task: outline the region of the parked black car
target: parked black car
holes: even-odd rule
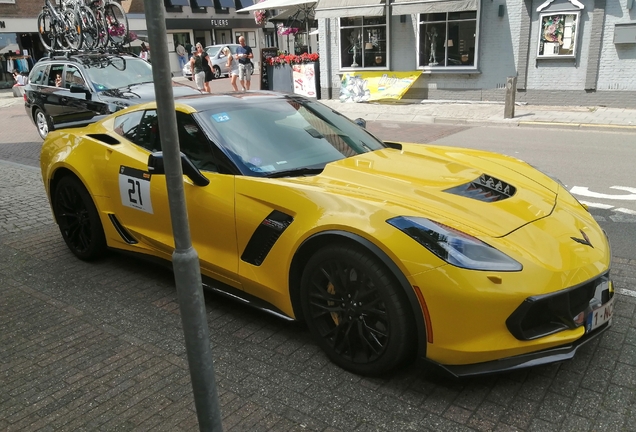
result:
[[[45,138],[49,131],[70,126],[84,124],[97,116],[106,115],[132,105],[154,100],[155,96],[151,64],[133,54],[80,53],[74,55],[43,58],[36,63],[29,76],[29,81],[25,87],[25,110],[36,126],[41,137]],[[199,91],[188,86],[174,84],[173,91],[175,96],[191,94],[199,94]]]

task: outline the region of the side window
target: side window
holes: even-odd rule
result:
[[[48,80],[46,84],[47,85],[52,87],[56,87],[56,79],[58,76],[61,77],[63,76],[64,65],[62,64],[52,64],[50,67],[49,71]]]
[[[30,76],[29,81],[34,84],[41,85],[45,83],[46,72],[47,66],[45,65],[36,66]]]
[[[211,145],[203,132],[191,115],[177,111],[176,115],[180,149],[192,162],[198,169],[217,172],[219,172],[213,156]]]
[[[64,86],[69,89],[73,85],[77,85],[81,86],[86,87],[85,81],[81,73],[78,68],[74,65],[67,65],[65,76],[65,82]]]
[[[147,111],[137,111],[118,116],[115,120],[114,128],[115,132],[132,142],[142,147],[151,152],[160,151],[161,149],[158,121],[156,110],[149,110]]]

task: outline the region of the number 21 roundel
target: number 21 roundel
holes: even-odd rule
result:
[[[149,213],[153,214],[152,205],[150,195],[150,182],[151,174],[147,172],[129,167],[121,166],[119,176],[119,187],[121,200],[123,205]]]

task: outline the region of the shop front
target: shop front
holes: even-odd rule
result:
[[[370,89],[367,79],[375,78],[403,87],[404,81],[397,75],[408,71],[412,83],[406,92],[388,92],[406,99],[504,101],[507,77],[517,77],[517,101],[555,105],[602,105],[622,107],[636,107],[636,82],[626,70],[636,70],[636,23],[628,3],[587,0],[510,0],[504,3],[485,0],[391,0],[319,0],[316,9],[319,33],[320,45],[322,96],[337,99],[345,86],[358,85],[362,93]]]

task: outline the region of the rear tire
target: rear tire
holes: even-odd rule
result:
[[[415,325],[407,298],[391,274],[378,259],[362,248],[344,244],[336,244],[321,249],[307,262],[301,281],[301,300],[303,311],[308,327],[318,343],[332,361],[343,368],[360,375],[378,375],[394,369],[410,359],[416,345],[416,334]]]
[[[78,50],[81,48],[83,40],[82,25],[80,17],[78,13],[74,10],[69,9],[64,12],[63,16],[66,21],[68,28],[64,35],[64,39],[68,48],[72,50]]]
[[[213,73],[214,79],[218,79],[222,76],[220,68],[217,66],[213,66]]]
[[[58,183],[52,193],[52,207],[63,238],[71,252],[81,260],[88,261],[94,260],[104,255],[107,249],[103,227],[98,212],[88,191],[78,179],[72,176],[64,176]]]

